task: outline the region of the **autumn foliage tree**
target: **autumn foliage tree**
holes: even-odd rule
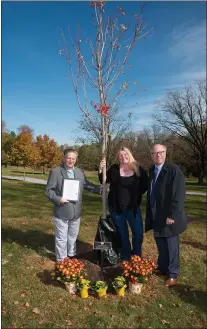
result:
[[[7,127],[6,129],[6,124],[3,120],[2,123],[1,139],[2,145],[2,165],[3,163],[6,167],[9,161],[10,161],[10,157],[11,149],[16,137],[16,134],[12,131],[8,131]]]
[[[18,165],[22,165],[24,168],[24,177],[25,175],[25,167],[30,165],[34,165],[38,163],[39,161],[39,150],[33,140],[33,136],[30,131],[21,131],[17,136],[12,146],[10,155],[11,157],[12,162]]]
[[[62,153],[56,142],[47,135],[46,134],[42,136],[40,135],[36,137],[36,142],[35,144],[39,151],[40,158],[39,159],[38,165],[42,167],[43,169],[43,173],[45,173],[45,168],[48,167],[54,167],[60,164],[62,156]]]
[[[69,66],[69,75],[73,85],[78,104],[88,128],[89,128],[101,143],[101,149],[102,159],[106,160],[111,124],[114,113],[118,100],[121,96],[125,97],[131,95],[135,95],[140,89],[138,81],[130,81],[127,77],[127,71],[133,66],[129,61],[129,57],[135,45],[140,41],[149,35],[152,29],[146,31],[142,19],[142,14],[145,7],[142,6],[139,14],[134,14],[133,17],[129,18],[126,11],[117,5],[115,16],[111,17],[107,16],[105,10],[105,0],[91,2],[90,6],[93,11],[92,21],[94,25],[95,31],[94,39],[90,40],[85,34],[81,35],[81,29],[79,25],[76,41],[75,42],[69,29],[69,40],[61,29],[62,43],[60,46],[59,54],[65,57]],[[103,177],[102,208],[102,217],[106,219],[106,170],[103,170]],[[94,99],[89,98],[88,90],[93,90],[94,95]],[[87,50],[90,50],[90,56],[88,56]]]

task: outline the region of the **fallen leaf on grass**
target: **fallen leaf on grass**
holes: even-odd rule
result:
[[[17,328],[17,327],[16,323],[13,323],[12,326],[12,328]]]
[[[66,320],[67,325],[70,326],[72,325],[72,322],[70,320]]]
[[[2,260],[2,265],[4,265],[8,263],[10,261],[3,259]]]
[[[35,314],[40,314],[40,310],[38,308],[34,308],[32,312]]]
[[[19,301],[14,301],[14,304],[17,305],[19,304]]]
[[[2,305],[2,310],[1,311],[2,315],[6,315],[7,313],[6,309],[4,305]]]
[[[25,297],[25,294],[23,293],[19,296],[21,297]]]
[[[24,305],[25,307],[29,307],[30,306],[28,302],[27,301]]]
[[[140,316],[137,316],[135,319],[140,322],[144,321],[144,318]]]
[[[206,328],[205,323],[205,321],[201,320],[200,319],[196,325],[197,328]]]
[[[164,306],[161,304],[159,304],[159,307],[162,308]]]
[[[161,319],[162,324],[169,324],[169,322],[163,319],[162,321]]]

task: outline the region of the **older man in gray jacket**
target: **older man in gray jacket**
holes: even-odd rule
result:
[[[59,166],[51,170],[49,176],[46,188],[46,194],[49,199],[54,205],[54,214],[55,236],[55,242],[56,260],[58,261],[62,260],[66,257],[74,257],[76,254],[76,242],[78,235],[80,226],[83,188],[91,192],[95,193],[100,194],[100,186],[90,183],[86,178],[82,170],[76,167],[75,166],[78,154],[75,150],[71,149],[66,149],[64,153],[63,163]],[[80,188],[79,199],[77,202],[71,202],[67,200],[62,198],[63,186],[63,181],[68,178],[73,179],[79,180],[80,184]]]

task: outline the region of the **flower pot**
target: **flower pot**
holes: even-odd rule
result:
[[[122,286],[124,287],[118,288],[115,289],[118,296],[119,296],[123,297],[125,294],[125,290],[126,286]]]
[[[88,288],[82,288],[84,289],[80,289],[80,294],[81,298],[85,299],[88,298]]]
[[[142,283],[134,283],[134,284],[130,282],[129,285],[129,291],[132,293],[137,294],[141,294],[141,292],[143,285]]]
[[[98,297],[101,298],[106,296],[106,294],[107,288],[105,288],[97,290]]]
[[[69,282],[65,283],[66,290],[72,295],[75,295],[77,291],[76,284],[75,282]]]

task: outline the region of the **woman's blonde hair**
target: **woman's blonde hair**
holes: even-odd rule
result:
[[[121,147],[117,153],[117,159],[119,159],[119,155],[120,151],[123,151],[127,153],[129,157],[129,163],[128,165],[130,169],[134,170],[137,176],[139,177],[140,175],[139,163],[135,160],[131,152],[128,148],[124,147]]]

